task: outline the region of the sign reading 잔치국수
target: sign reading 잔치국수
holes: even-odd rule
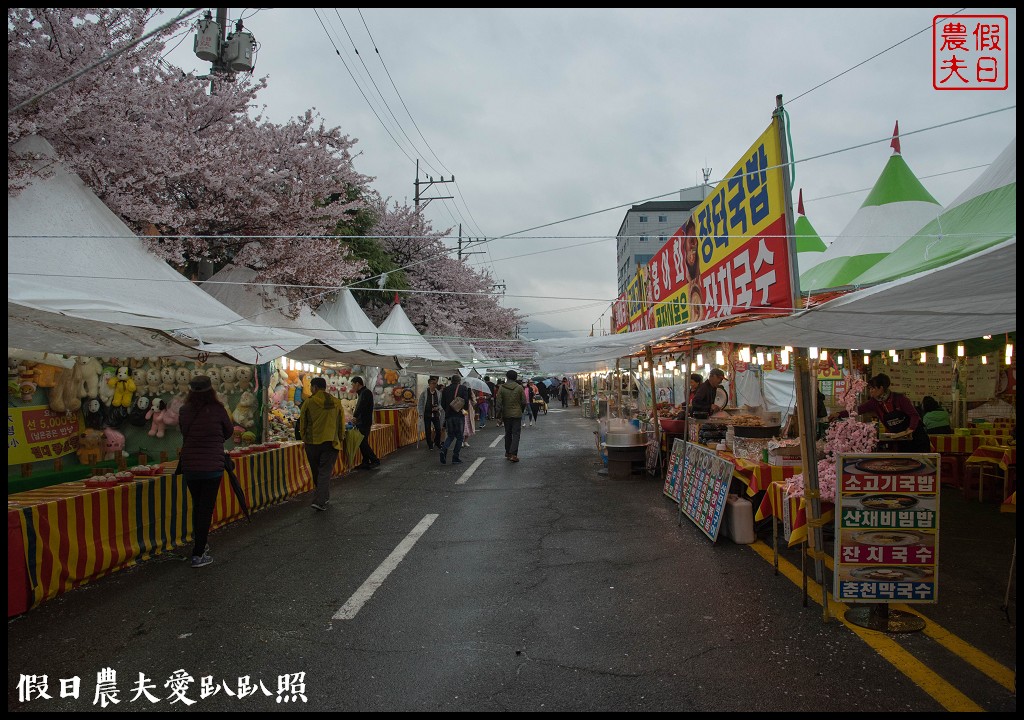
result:
[[[82,417],[77,413],[68,414],[55,412],[44,406],[27,406],[23,407],[8,407],[8,465],[14,465],[54,459],[76,452]]]
[[[840,456],[837,469],[839,476],[836,496],[836,511],[834,593],[837,600],[864,603],[936,603],[937,598],[939,507],[939,454],[864,454]]]

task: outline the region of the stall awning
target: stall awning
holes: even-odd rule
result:
[[[844,295],[816,307],[784,317],[752,321],[698,334],[700,340],[738,342],[770,346],[788,345],[792,346],[882,350],[920,347],[1016,330],[1016,237],[998,245],[946,266]]]

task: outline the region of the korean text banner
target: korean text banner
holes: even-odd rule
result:
[[[705,201],[693,211],[699,250],[699,291],[702,295],[703,307],[700,319],[728,316],[739,313],[784,310],[792,307],[792,286],[789,274],[788,243],[785,218],[785,189],[777,128],[773,122],[761,135]]]
[[[613,304],[611,323],[611,331],[616,334],[629,331],[629,314],[627,297],[627,293],[624,291]]]
[[[644,267],[640,265],[637,269],[636,275],[630,280],[626,290],[629,316],[629,328],[631,332],[649,328],[648,319],[650,306],[648,300],[647,286]]]
[[[78,446],[78,437],[81,427],[81,414],[56,413],[45,406],[26,406],[17,408],[9,407],[8,412],[9,429],[8,436],[8,465],[14,465],[55,459],[75,452]]]

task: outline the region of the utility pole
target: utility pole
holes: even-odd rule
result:
[[[422,184],[424,190],[435,184],[441,184],[454,183],[454,174],[450,179],[446,180],[442,177],[438,181],[429,176],[427,181],[420,181],[419,176],[419,161],[417,158],[416,163],[416,178],[414,184],[414,197],[415,207],[419,210],[421,198],[423,199],[424,206],[434,199],[454,199],[450,196],[428,198],[422,198],[421,192],[420,188]]]
[[[464,240],[462,236],[462,226],[460,222],[459,226],[458,245],[458,259],[460,263],[464,256],[475,254],[483,254],[483,251],[464,252],[463,250]],[[476,243],[482,242],[483,238],[465,238],[465,246],[468,247]]]

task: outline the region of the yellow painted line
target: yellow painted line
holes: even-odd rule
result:
[[[884,633],[866,629],[847,621],[844,616],[848,605],[830,599],[829,609],[834,617],[841,622],[883,658],[949,711],[982,712],[982,708],[919,660]],[[779,572],[798,587],[802,587],[802,578],[799,568],[780,556],[779,561]],[[760,540],[749,546],[768,563],[774,563],[774,551]],[[808,596],[818,604],[822,605],[822,586],[808,577]]]
[[[927,621],[923,633],[1011,692],[1015,692],[1015,672],[1000,663],[929,618],[916,607],[912,608],[905,604],[892,604],[891,608],[906,612],[912,612],[922,616]],[[834,571],[834,560],[832,556],[825,556],[824,561],[827,568]]]
[[[1011,670],[946,629],[921,614],[927,621],[923,633],[937,642],[1011,692],[1015,692],[1015,673]],[[899,604],[891,606],[897,610],[910,611],[909,606]],[[915,609],[914,612],[921,613]]]

